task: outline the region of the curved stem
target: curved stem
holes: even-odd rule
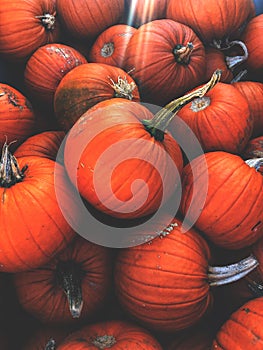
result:
[[[259,170],[263,165],[263,158],[252,158],[254,159],[249,159],[244,162],[251,167],[255,168],[256,171],[263,172]]]
[[[8,188],[17,183],[22,181],[25,175],[26,174],[24,174],[27,168],[27,166],[24,167],[20,170],[16,157],[12,155],[9,149],[10,144],[8,145],[5,141],[2,151],[2,153],[0,161],[0,187]]]
[[[44,350],[56,350],[56,344],[55,340],[51,338],[46,345]]]
[[[256,268],[259,264],[256,258],[252,255],[236,263],[225,266],[209,266],[208,271],[208,281],[210,286],[218,286],[230,283],[238,280],[242,278],[248,274]]]
[[[82,292],[81,284],[82,276],[81,277],[82,272],[80,266],[73,261],[60,261],[57,265],[56,276],[57,274],[57,280],[59,285],[64,291],[66,295],[68,300],[69,308],[71,314],[73,318],[78,318],[80,317],[83,305]]]
[[[220,79],[221,75],[221,70],[217,69],[213,74],[209,82],[189,93],[177,99],[172,101],[168,104],[162,109],[150,120],[143,120],[142,122],[147,130],[156,140],[161,141],[164,139],[164,133],[168,126],[171,121],[181,108],[196,98],[200,98],[202,97],[217,84]]]
[[[241,41],[237,40],[227,43],[229,44],[229,48],[233,46],[237,45],[241,47],[244,53],[243,55],[237,56],[232,57],[228,56],[225,57],[226,63],[229,69],[232,70],[237,66],[247,60],[248,56],[248,51],[246,45]]]

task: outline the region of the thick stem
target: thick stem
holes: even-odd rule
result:
[[[0,161],[0,187],[8,188],[17,183],[22,181],[25,175],[26,174],[24,174],[27,168],[27,166],[24,167],[20,170],[16,157],[10,153],[9,148],[10,144],[9,146],[5,141],[4,147],[3,145],[2,153]]]
[[[50,339],[46,345],[44,350],[56,350],[56,343],[54,339]]]
[[[104,335],[102,336],[98,336],[92,340],[92,344],[97,347],[97,348],[101,350],[106,349],[112,347],[115,343],[116,345],[116,340],[114,336],[108,335]]]
[[[200,98],[202,97],[217,84],[220,79],[221,75],[221,70],[217,69],[213,74],[209,82],[189,93],[177,99],[172,101],[168,104],[162,109],[150,120],[143,120],[142,122],[147,130],[155,139],[159,141],[163,141],[165,132],[168,126],[171,121],[181,108],[182,108],[187,104],[192,101],[196,98]]]
[[[126,99],[131,100],[133,99],[133,95],[132,93],[135,88],[136,88],[136,84],[134,82],[128,83],[128,82],[125,76],[124,79],[119,76],[118,79],[117,83],[112,80],[114,79],[109,78],[111,82],[110,86],[114,89],[115,93],[115,97],[125,98]]]
[[[242,41],[236,40],[235,41],[229,42],[229,47],[231,47],[235,45],[237,45],[241,47],[244,53],[243,55],[236,56],[232,57],[228,56],[225,57],[226,63],[229,69],[232,70],[237,66],[239,65],[248,59],[248,51],[246,46]]]
[[[261,167],[263,167],[263,158],[252,158],[254,159],[249,159],[244,162],[251,167],[255,168],[255,170],[261,173],[263,173],[263,170],[261,170]]]
[[[82,290],[81,286],[82,278],[82,274],[81,267],[73,261],[60,261],[57,265],[56,273],[58,285],[64,290],[68,300],[69,308],[71,314],[73,318],[79,318],[81,314],[82,306],[83,308]]]
[[[208,271],[208,280],[210,286],[218,286],[230,283],[238,280],[242,278],[248,274],[256,268],[259,264],[256,258],[252,255],[236,263],[225,266],[209,266]]]
[[[40,19],[42,24],[45,28],[46,30],[50,31],[54,30],[55,26],[56,18],[55,19],[56,14],[57,13],[53,14],[46,13],[40,16],[35,16],[35,18]]]
[[[180,44],[175,46],[174,50],[173,48],[173,53],[175,57],[176,62],[182,64],[189,64],[190,60],[190,55],[194,48],[194,45],[190,42],[188,42],[186,46],[184,46]]]

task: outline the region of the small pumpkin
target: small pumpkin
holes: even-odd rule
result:
[[[16,147],[20,144],[27,138],[37,132],[36,115],[29,100],[21,92],[9,85],[0,83],[0,150],[6,141],[9,143],[15,143],[10,147],[12,148]]]
[[[63,77],[56,90],[54,98],[54,107],[56,119],[58,124],[64,131],[68,131],[83,113],[96,104],[101,101],[110,99],[114,97],[120,97],[132,100],[139,101],[140,99],[138,89],[133,79],[125,71],[120,68],[100,63],[86,63],[74,68]]]
[[[24,309],[38,319],[45,323],[52,324],[59,324],[74,323],[77,319],[81,320],[93,317],[95,313],[101,310],[110,292],[112,275],[112,255],[109,249],[92,243],[80,237],[76,237],[74,241],[62,252],[46,265],[43,265],[38,269],[27,271],[14,275],[14,284],[20,303]]]
[[[167,19],[160,19],[142,25],[132,37],[129,42],[126,52],[125,65],[125,69],[132,76],[139,88],[142,101],[152,103],[161,106],[182,95],[202,82],[205,71],[205,51],[202,43],[191,28],[175,21]]]
[[[220,50],[217,48],[212,47],[208,47],[205,49],[206,71],[204,77],[205,81],[210,78],[212,74],[217,68],[221,70],[222,71],[222,75],[220,81],[226,83],[230,83],[234,76],[232,72],[229,68],[226,61],[226,57],[222,50]]]
[[[105,349],[109,348],[113,350],[137,349],[146,350],[162,350],[162,348],[158,341],[146,330],[130,322],[115,320],[110,321],[87,325],[81,328],[80,330],[73,333],[69,336],[58,346],[57,350],[77,350],[84,349],[88,350]]]
[[[259,160],[250,164],[249,160],[245,162],[242,158],[236,155],[220,151],[213,152],[209,152],[196,158],[184,167],[182,177],[182,182],[183,188],[181,206],[181,213],[188,216],[189,220],[193,217],[198,219],[194,222],[195,227],[201,231],[216,245],[229,249],[240,249],[252,244],[262,237],[263,233],[263,209],[261,204],[263,199],[263,191],[262,193],[263,179],[262,174],[257,170],[261,161]],[[193,170],[196,174],[193,178]]]
[[[93,44],[90,50],[89,57],[89,61],[92,62],[108,64],[114,66],[124,69],[124,62],[125,54],[129,40],[136,31],[134,27],[128,25],[122,24],[118,24],[108,28],[99,35]]]
[[[57,41],[59,37],[60,26],[57,15],[56,2],[55,0],[3,0],[0,10],[0,55],[3,55],[6,59],[14,61],[21,61],[25,62],[37,48],[43,45]]]
[[[250,140],[247,144],[247,145],[242,154],[242,158],[246,160],[248,159],[255,158],[263,158],[263,136],[259,136]]]
[[[53,107],[53,99],[57,86],[64,75],[72,69],[77,66],[87,62],[85,57],[72,47],[62,44],[53,43],[51,44],[47,44],[40,47],[32,54],[27,62],[24,72],[24,78],[25,86],[29,95],[31,96],[32,100],[37,101],[43,104],[47,104]]]

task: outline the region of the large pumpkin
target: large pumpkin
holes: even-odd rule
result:
[[[139,246],[121,250],[117,257],[115,268],[115,285],[117,295],[124,309],[135,319],[150,329],[162,332],[173,332],[190,327],[198,322],[210,308],[212,301],[211,286],[215,286],[230,282],[229,277],[238,278],[238,274],[243,268],[247,269],[250,264],[253,270],[259,263],[250,257],[248,266],[245,262],[230,267],[209,267],[210,253],[208,245],[198,232],[193,229],[182,230],[182,221],[175,219],[161,232],[160,236],[145,244]]]
[[[57,41],[59,37],[59,23],[57,17],[56,0],[3,0],[0,9],[0,54],[3,54],[6,58],[17,61],[17,60],[24,61],[39,47],[46,44]]]
[[[127,349],[154,350],[162,350],[161,346],[155,338],[146,330],[136,325],[126,321],[121,321],[116,320],[87,325],[83,327],[69,336],[58,346],[57,350],[79,350],[83,349],[90,350],[102,349],[123,350]]]
[[[1,160],[0,183],[0,209],[1,213],[0,220],[1,235],[0,240],[0,270],[6,272],[14,272],[23,271],[41,266],[48,261],[68,244],[74,235],[74,232],[64,217],[56,198],[56,191],[61,190],[63,194],[63,204],[65,212],[70,210],[72,220],[78,217],[71,189],[63,167],[51,160],[46,158],[35,157],[24,157],[17,159],[11,155],[8,149],[8,145],[4,144]],[[56,164],[56,178],[53,177]]]
[[[148,102],[162,106],[200,84],[203,80],[203,76],[205,72],[205,53],[203,45],[192,29],[180,23],[166,19],[160,19],[142,25],[132,37],[128,44],[126,52],[125,69],[133,77],[139,88],[141,96],[143,102]]]
[[[249,166],[241,157],[226,152],[214,151],[198,157],[185,166],[182,177],[183,189],[181,207],[181,211],[185,216],[186,212],[190,221],[190,217],[198,218],[194,223],[196,228],[202,231],[211,241],[220,246],[230,249],[238,249],[255,243],[259,238],[263,236],[263,208],[262,206],[263,194],[262,188],[263,184],[263,178],[261,173],[256,170],[253,166]],[[206,198],[205,203],[200,202],[204,195]],[[193,178],[192,169],[197,173]]]
[[[263,316],[263,296],[250,301],[246,303],[231,315],[229,319],[225,322],[219,330],[216,336],[211,349],[214,350],[236,350],[240,349],[253,350],[261,350],[263,347],[263,330],[262,326]]]
[[[76,319],[82,320],[93,317],[96,313],[100,311],[109,295],[112,278],[112,270],[111,251],[107,248],[92,243],[78,236],[66,249],[47,264],[37,269],[20,273],[14,275],[14,281],[16,290],[20,303],[24,309],[45,323],[59,324],[76,322]]]
[[[192,28],[197,34],[206,44],[211,44],[215,39],[217,41],[226,39],[231,33],[236,31],[240,27],[254,15],[254,5],[252,1],[242,0],[233,0],[229,1],[221,0],[212,0],[208,2],[205,0],[198,1],[194,0],[169,0],[167,8],[166,17],[185,24]]]
[[[115,97],[120,97],[137,101],[140,99],[138,89],[132,78],[124,71],[120,68],[100,63],[86,63],[74,68],[63,77],[56,90],[54,100],[54,108],[57,121],[59,125],[64,131],[68,131],[82,114],[99,102],[105,100]]]
[[[29,95],[31,96],[32,100],[53,106],[53,98],[57,87],[61,79],[72,69],[77,66],[87,62],[86,58],[75,49],[66,45],[54,43],[45,45],[37,49],[31,56],[27,62],[24,73],[25,86]]]
[[[9,85],[0,83],[0,148],[1,150],[6,140],[9,144],[11,142],[15,142],[12,146],[12,148],[17,147],[21,143],[28,137],[37,132],[36,116],[31,104],[27,98],[19,91]]]

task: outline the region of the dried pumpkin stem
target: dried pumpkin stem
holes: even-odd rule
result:
[[[51,338],[46,345],[44,350],[56,350],[56,344],[55,340]]]
[[[189,93],[177,99],[172,101],[163,108],[150,120],[143,120],[142,122],[147,130],[156,140],[161,141],[164,139],[164,133],[172,119],[173,119],[180,109],[190,102],[196,98],[200,98],[202,97],[217,84],[220,79],[221,75],[221,70],[217,69],[213,74],[209,82]]]
[[[27,168],[27,166],[24,167],[20,170],[16,157],[12,155],[9,149],[10,143],[9,145],[5,142],[4,147],[3,145],[2,153],[0,161],[0,187],[8,188],[17,183],[22,181],[25,175],[25,172]]]
[[[251,167],[255,168],[255,170],[260,172],[260,170],[263,165],[263,158],[252,158],[254,159],[249,159],[244,162]]]
[[[238,280],[242,278],[254,270],[259,264],[256,258],[252,254],[250,256],[236,263],[225,266],[209,266],[208,271],[208,280],[210,286],[218,286],[230,283]]]
[[[114,52],[114,44],[111,42],[109,42],[104,44],[100,51],[102,57],[108,57],[112,56],[112,55]]]
[[[231,80],[231,84],[237,82],[239,82],[246,74],[247,76],[248,71],[245,69],[241,71]]]
[[[248,285],[249,288],[255,296],[256,297],[262,297],[263,295],[263,285],[247,277]]]
[[[92,340],[92,344],[96,347],[101,350],[106,349],[112,347],[115,343],[116,345],[116,340],[114,336],[108,335],[101,335],[103,336],[98,336]]]
[[[56,19],[55,16],[57,14],[51,14],[47,13],[40,16],[35,16],[36,19],[40,19],[42,24],[45,28],[45,29],[50,31],[53,30],[54,30],[55,26]]]
[[[122,78],[119,75],[117,82],[114,82],[112,78],[109,78],[110,82],[111,82],[110,86],[114,89],[115,93],[115,97],[124,98],[130,100],[134,99],[133,98],[133,94],[132,93],[135,88],[136,88],[136,84],[134,82],[128,83],[127,79],[126,77]]]
[[[236,40],[235,41],[229,42],[229,47],[231,47],[235,45],[237,45],[241,47],[244,53],[243,55],[236,56],[230,57],[232,56],[227,56],[225,57],[226,63],[229,69],[233,70],[234,68],[242,63],[248,59],[248,51],[246,45],[242,41]]]
[[[174,50],[173,48],[173,53],[175,57],[177,63],[184,64],[189,64],[190,60],[190,55],[194,48],[194,45],[190,42],[188,42],[186,46],[180,44],[175,46]]]
[[[60,261],[57,265],[56,276],[57,274],[57,280],[59,285],[64,291],[67,297],[70,312],[73,318],[79,318],[81,314],[83,303],[81,283],[82,278],[81,274],[81,270],[80,266],[73,261]]]

